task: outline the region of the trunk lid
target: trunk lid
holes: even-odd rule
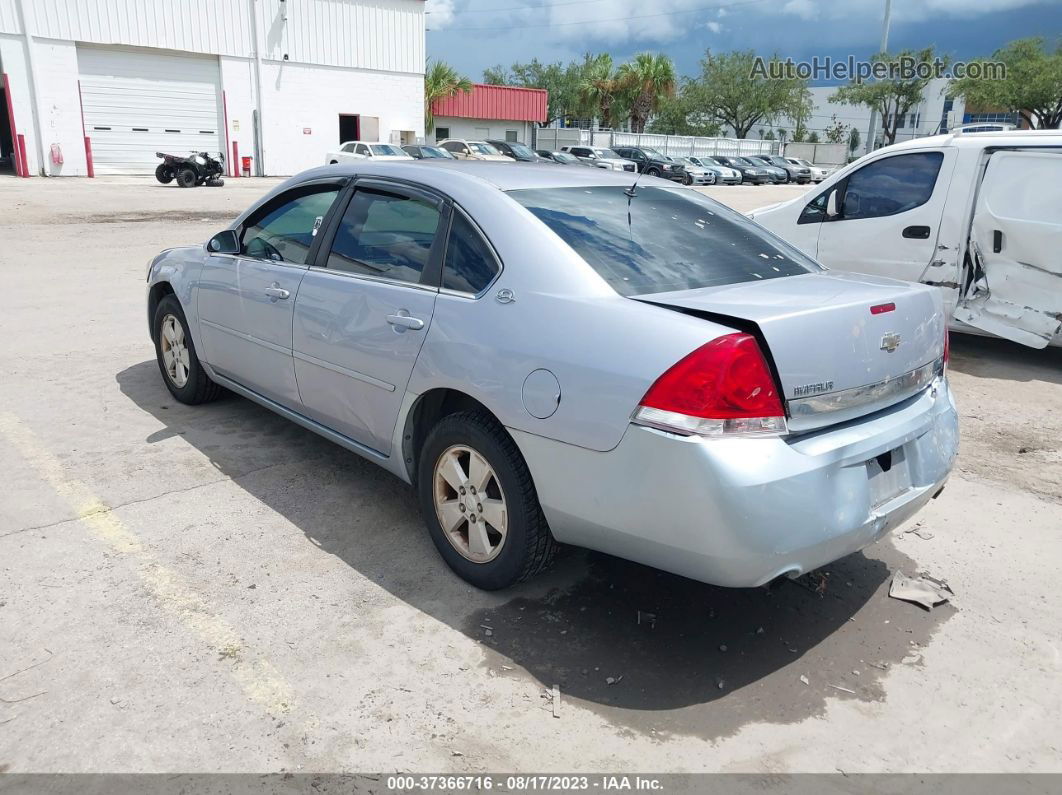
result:
[[[832,271],[691,290],[639,295],[635,299],[707,318],[757,334],[780,383],[791,430],[799,432],[841,422],[885,408],[923,390],[938,373],[943,350],[945,323],[941,296],[936,288],[884,278]],[[872,313],[871,308],[894,304],[893,310]]]

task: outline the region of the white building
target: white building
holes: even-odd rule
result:
[[[914,138],[932,135],[947,131],[948,127],[961,123],[963,116],[963,104],[961,100],[950,101],[946,96],[949,81],[944,78],[935,78],[929,82],[924,92],[922,102],[901,118],[897,127],[895,143]],[[825,131],[836,121],[859,131],[860,145],[855,154],[862,155],[868,151],[867,137],[871,112],[868,107],[861,105],[847,105],[831,102],[829,98],[836,90],[837,86],[820,86],[810,88],[814,108],[811,115],[804,123],[808,131],[817,133],[820,142],[826,142]],[[761,126],[765,132],[770,129],[776,137],[780,129],[786,131],[786,139],[790,141],[796,125],[792,119],[781,119],[772,124],[757,125],[748,136],[759,138]],[[879,116],[876,127],[879,147],[881,144],[882,124]]]
[[[96,174],[152,173],[158,163],[155,151],[185,154],[191,151],[225,152],[227,172],[233,174],[233,156],[253,158],[252,174],[287,175],[323,163],[324,153],[342,141],[358,138],[406,143],[423,136],[423,80],[425,60],[425,0],[0,0],[0,158],[15,149],[31,175],[87,175],[89,146]],[[24,153],[17,152],[19,138],[25,141]]]

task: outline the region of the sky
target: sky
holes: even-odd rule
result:
[[[484,67],[532,60],[566,62],[587,52],[610,52],[617,64],[642,51],[664,52],[672,58],[681,75],[696,75],[705,50],[753,49],[766,57],[775,52],[798,61],[817,57],[847,58],[850,53],[862,59],[877,51],[880,40],[885,0],[427,0],[428,56],[448,62],[473,81],[481,80]],[[937,51],[961,60],[987,55],[1010,40],[1035,35],[1062,37],[1062,0],[893,0],[889,51],[933,45]]]

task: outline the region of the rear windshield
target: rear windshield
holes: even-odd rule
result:
[[[511,190],[508,195],[525,207],[567,243],[619,293],[626,296],[682,290],[804,274],[821,270],[819,265],[740,214],[690,189],[639,186],[633,199],[628,197],[623,186]]]

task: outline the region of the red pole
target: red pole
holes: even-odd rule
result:
[[[90,138],[86,136],[84,138],[84,142],[86,157],[87,175],[90,179],[94,177],[94,171],[93,158]]]
[[[238,144],[237,140],[231,143],[232,151],[233,177],[239,177],[239,167]]]
[[[26,151],[26,147],[25,136],[20,133],[17,137],[17,143],[19,151],[19,158],[21,165],[21,176],[27,178],[30,176]]]
[[[17,176],[27,176],[22,173],[21,166],[21,160],[18,148],[18,137],[15,121],[10,83],[8,75],[5,72],[2,76],[12,143],[15,149],[12,154],[12,158]]]

